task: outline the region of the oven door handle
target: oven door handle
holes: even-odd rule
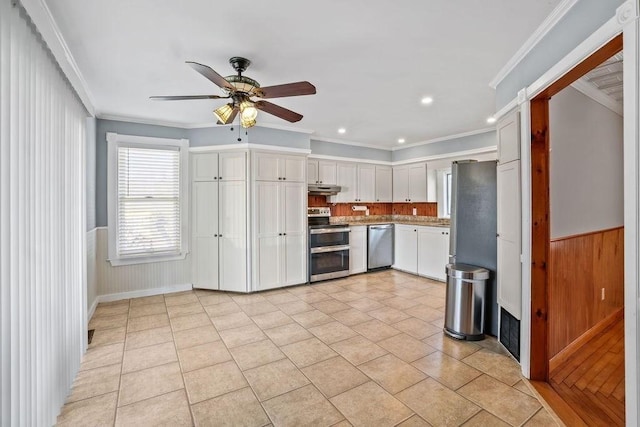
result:
[[[342,251],[349,250],[351,246],[347,245],[342,245],[338,246],[316,247],[310,248],[310,253],[314,254],[319,253],[324,253]]]
[[[312,229],[310,230],[310,234],[322,234],[335,233],[350,232],[350,228],[321,228],[317,229]]]

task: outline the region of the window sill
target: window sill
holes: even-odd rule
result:
[[[175,255],[146,256],[142,257],[120,258],[113,259],[109,259],[108,262],[114,267],[130,265],[152,263],[167,262],[184,260],[186,258],[187,252],[181,254]]]

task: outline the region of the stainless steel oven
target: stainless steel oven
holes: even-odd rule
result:
[[[309,208],[308,216],[309,220],[309,282],[324,280],[348,276],[349,274],[349,234],[350,230],[348,226],[340,225],[329,225],[330,208]]]

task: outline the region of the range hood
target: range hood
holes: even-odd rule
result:
[[[340,186],[333,185],[313,184],[308,184],[308,195],[315,195],[330,196],[337,195],[341,190]]]

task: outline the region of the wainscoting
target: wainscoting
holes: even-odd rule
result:
[[[623,227],[605,230],[552,240],[550,245],[549,288],[549,358],[552,358],[588,331],[623,307],[624,267],[624,256]],[[603,287],[605,298],[601,299]]]

